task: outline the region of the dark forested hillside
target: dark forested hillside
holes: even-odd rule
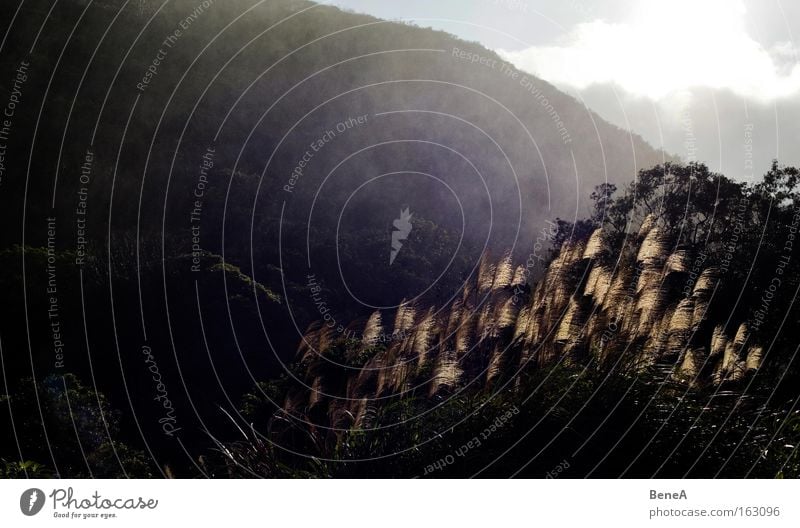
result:
[[[419,293],[414,283],[387,292],[388,268],[383,249],[369,245],[370,235],[385,238],[387,227],[405,204],[418,219],[433,223],[424,241],[440,240],[434,225],[450,233],[442,243],[449,258],[431,263],[436,277],[455,254],[455,263],[471,260],[485,246],[503,248],[528,244],[546,219],[585,210],[582,199],[599,182],[629,180],[638,170],[662,161],[662,155],[632,135],[602,121],[582,105],[545,82],[505,65],[493,52],[442,33],[297,1],[131,2],[121,11],[122,2],[65,2],[26,2],[10,28],[2,55],[2,93],[12,92],[14,72],[24,60],[29,65],[11,135],[3,184],[4,244],[21,243],[24,217],[26,244],[44,245],[43,217],[56,216],[61,228],[56,242],[61,249],[77,248],[75,207],[86,204],[86,240],[102,243],[110,227],[113,242],[125,236],[159,237],[163,229],[173,236],[168,252],[192,249],[191,228],[202,228],[199,245],[232,261],[265,282],[274,282],[280,224],[286,241],[308,239],[317,273],[330,275],[338,237],[353,254],[342,255],[343,277],[351,280],[368,269],[372,279],[356,292],[374,304],[398,301],[392,297]],[[284,271],[302,282],[306,244],[286,244]],[[337,272],[328,277],[336,294],[344,291]],[[3,21],[13,18],[14,5],[6,4]],[[200,209],[194,192],[202,193]]]
[[[309,323],[326,316],[342,324],[410,299],[445,304],[476,271],[481,256],[489,250],[525,260],[552,218],[585,217],[590,205],[586,198],[597,183],[630,181],[640,169],[664,161],[664,155],[633,135],[604,122],[580,103],[543,81],[503,63],[493,51],[440,32],[295,0],[33,1],[0,4],[0,126],[0,252],[4,316],[0,320],[5,392],[10,401],[40,396],[56,410],[71,390],[87,407],[86,389],[105,394],[103,404],[120,419],[103,432],[111,443],[93,442],[100,463],[75,460],[79,450],[50,451],[51,435],[71,435],[71,424],[42,414],[18,440],[13,415],[3,430],[3,460],[33,460],[60,474],[124,475],[125,459],[108,447],[124,445],[137,471],[158,475],[167,466],[198,472],[197,456],[228,423],[221,407],[230,411],[256,382],[279,375]],[[412,228],[392,238],[404,210]],[[155,453],[152,468],[140,462]]]

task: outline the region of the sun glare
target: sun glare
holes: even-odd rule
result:
[[[534,47],[514,52],[501,52],[506,59],[553,82],[581,89],[593,84],[614,83],[634,94],[658,100],[688,88],[703,87],[731,90],[740,95],[761,100],[769,100],[794,94],[800,89],[800,68],[795,64],[782,74],[771,53],[746,33],[746,13],[744,2],[719,0],[676,0],[668,3],[648,0],[632,11],[629,20],[619,23],[598,20],[578,25],[555,46]]]

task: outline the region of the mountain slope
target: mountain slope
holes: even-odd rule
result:
[[[193,246],[191,228],[201,228],[200,246],[234,261],[265,284],[276,280],[267,267],[279,265],[279,225],[284,232],[284,266],[291,283],[304,283],[306,257],[328,280],[334,296],[346,299],[342,311],[354,309],[344,282],[366,275],[370,279],[349,293],[370,304],[394,304],[421,291],[440,274],[457,279],[475,263],[485,247],[503,250],[533,239],[549,217],[583,215],[583,198],[598,182],[629,180],[639,169],[663,161],[663,156],[637,137],[606,123],[575,100],[543,81],[503,63],[492,51],[446,34],[298,1],[199,3],[181,0],[157,10],[154,5],[130,6],[115,17],[122,2],[94,2],[83,15],[84,2],[59,2],[48,19],[45,3],[25,3],[12,29],[1,61],[6,80],[23,59],[31,64],[7,159],[11,176],[4,180],[5,243],[20,242],[25,178],[31,160],[26,209],[28,240],[44,240],[39,218],[54,213],[72,221],[79,193],[85,186],[92,214],[87,215],[89,238],[102,240],[111,220],[113,234],[137,232],[144,237],[159,237],[164,227],[182,251]],[[403,252],[394,268],[389,266],[387,241],[393,220],[404,205],[420,220],[427,220],[449,233],[441,248],[442,257],[415,271],[422,279],[408,284],[394,280],[394,270],[405,265]],[[417,245],[404,250],[412,259],[438,236],[427,231]],[[88,186],[79,179],[89,150],[93,155]],[[76,236],[65,236],[57,241],[67,249],[75,248]],[[197,191],[202,191],[201,212],[191,221]],[[330,272],[341,248],[342,277]],[[44,28],[31,56],[27,53],[40,26]],[[33,135],[39,105],[43,108],[34,144]],[[299,242],[308,235],[312,254]],[[363,247],[363,239],[374,239],[374,247]]]
[[[485,251],[511,252],[514,260],[524,260],[548,218],[583,216],[587,192],[600,182],[628,180],[640,168],[662,161],[663,155],[637,137],[604,122],[578,102],[543,81],[504,65],[493,51],[437,31],[377,19],[299,0],[179,0],[160,3],[117,0],[31,0],[0,5],[0,32],[7,36],[0,57],[0,106],[13,103],[13,115],[1,135],[3,150],[0,190],[0,254],[6,261],[7,316],[0,321],[3,350],[8,350],[6,395],[21,381],[71,373],[109,396],[124,413],[123,435],[135,449],[155,446],[161,468],[167,463],[194,472],[195,460],[184,457],[205,450],[211,439],[196,433],[207,428],[227,433],[228,422],[218,405],[232,406],[257,381],[280,374],[308,324],[327,314],[340,323],[371,314],[375,306],[397,307],[403,301],[446,305],[475,271]],[[181,446],[162,431],[147,351],[159,362],[156,387],[168,387],[184,435]],[[408,211],[412,228],[392,261],[392,232],[401,211]],[[56,303],[65,332],[55,346],[48,309]],[[34,453],[46,455],[40,438],[24,439]],[[3,453],[12,453],[15,440],[6,434]]]

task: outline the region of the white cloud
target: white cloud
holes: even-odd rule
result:
[[[593,84],[615,83],[631,93],[658,100],[682,90],[697,87],[729,89],[743,96],[766,101],[795,94],[800,90],[800,68],[795,51],[787,44],[767,50],[747,34],[745,27],[747,14],[742,0],[648,0],[636,3],[627,21],[616,23],[599,20],[578,25],[555,46],[537,46],[514,52],[499,51],[506,60],[551,82],[581,89]]]

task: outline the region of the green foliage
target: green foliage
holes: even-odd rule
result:
[[[285,374],[274,380],[259,382],[255,388],[243,395],[240,411],[242,415],[249,423],[262,427],[266,426],[269,418],[278,410],[285,400],[288,386],[288,378]]]
[[[52,474],[44,465],[30,460],[22,461],[11,461],[0,458],[0,478],[10,479],[31,478],[50,478]]]
[[[52,375],[36,382],[29,378],[20,381],[18,391],[8,396],[8,403],[13,413],[15,429],[21,444],[19,448],[25,456],[31,456],[45,464],[50,460],[55,466],[46,468],[40,464],[25,462],[9,466],[18,470],[30,469],[40,475],[52,473],[61,477],[85,477],[110,478],[126,476],[149,477],[154,475],[152,463],[142,452],[131,448],[115,439],[120,433],[120,412],[113,408],[103,395],[83,385],[74,375],[67,373],[62,376]],[[12,447],[8,446],[6,450],[13,453]]]
[[[409,396],[378,405],[371,423],[339,433],[333,443],[319,443],[311,458],[294,458],[259,441],[228,446],[244,473],[251,471],[261,476],[291,475],[290,467],[302,468],[301,474],[325,477],[411,477],[415,476],[466,477],[481,471],[481,476],[507,476],[520,470],[522,476],[543,478],[556,464],[568,459],[571,468],[570,477],[581,477],[591,471],[594,477],[664,477],[703,476],[797,478],[800,467],[795,447],[800,441],[799,414],[788,407],[764,411],[761,397],[741,397],[690,389],[656,371],[612,376],[601,370],[560,366],[524,374],[517,388],[496,394],[472,391],[441,400]],[[450,458],[453,462],[431,472],[432,463]],[[335,462],[312,464],[316,457],[333,458]],[[272,440],[280,444],[281,436],[272,436]]]

